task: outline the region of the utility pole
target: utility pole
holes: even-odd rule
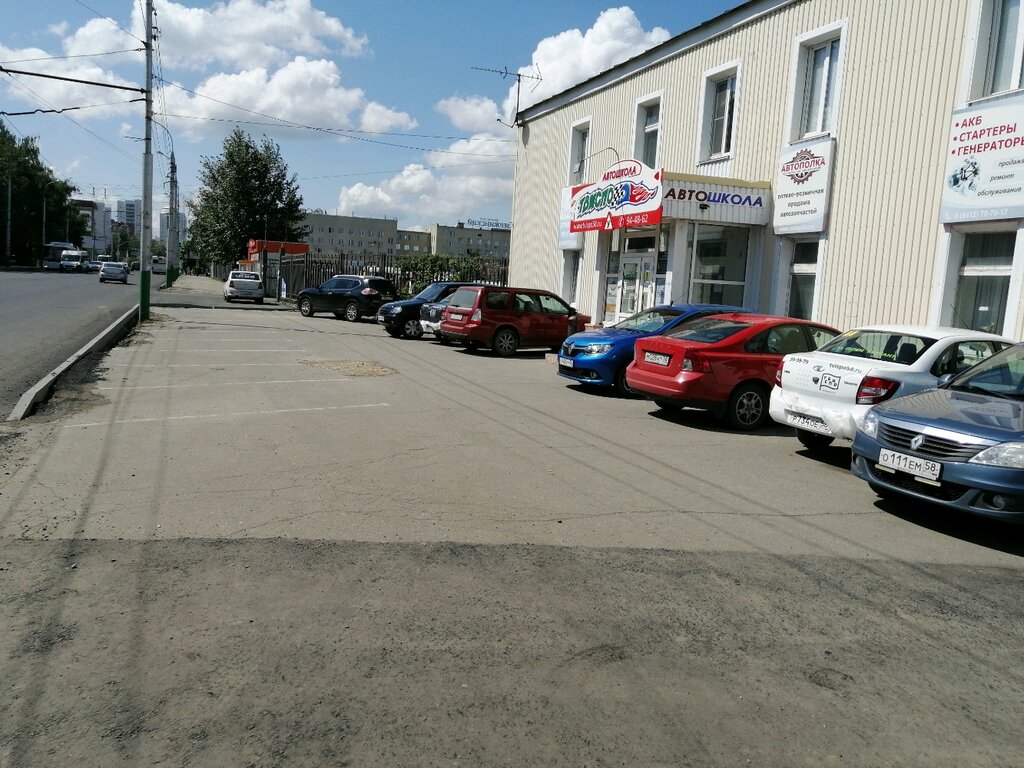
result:
[[[178,255],[179,243],[178,182],[177,184],[176,164],[174,151],[172,148],[170,160],[170,191],[169,201],[170,217],[167,247],[167,268],[166,283],[169,287],[173,268],[176,275],[179,271],[179,260]]]
[[[153,100],[152,95],[154,38],[153,37],[153,0],[145,0],[145,46],[146,60],[145,105],[144,159],[143,170],[143,205],[140,244],[140,285],[139,322],[149,320],[151,275],[152,202],[153,194],[152,188],[153,174],[152,139]]]
[[[6,220],[5,253],[5,264],[10,266],[11,258],[11,237],[12,215],[12,186],[10,174],[8,175],[7,182],[7,213]]]

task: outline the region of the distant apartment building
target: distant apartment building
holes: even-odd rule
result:
[[[131,234],[141,235],[142,225],[142,217],[143,203],[141,199],[136,199],[132,200],[120,200],[116,201],[116,209],[115,220],[127,225]]]
[[[397,221],[393,219],[333,215],[320,212],[306,213],[302,224],[309,228],[309,234],[302,240],[310,245],[310,254],[335,255],[393,255],[397,252],[398,236]]]
[[[165,210],[160,213],[159,228],[159,239],[167,244],[171,226],[171,218],[169,210]],[[187,235],[187,217],[185,212],[179,210],[178,215],[178,243],[184,241]]]
[[[431,240],[431,246],[434,253],[456,255],[475,255],[487,257],[508,259],[512,231],[508,228],[479,228],[467,227],[462,221],[455,226],[432,224],[428,229]]]
[[[432,252],[432,237],[429,231],[398,230],[398,245],[397,252],[402,255],[428,254]]]
[[[74,199],[74,203],[86,222],[86,233],[83,239],[82,247],[95,253],[105,253],[108,249],[111,242],[111,210],[104,202],[87,199]]]

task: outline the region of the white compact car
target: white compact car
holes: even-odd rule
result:
[[[258,304],[262,304],[264,300],[264,290],[261,277],[258,273],[243,271],[231,271],[224,285],[223,294],[226,303],[238,299],[250,299]]]
[[[888,399],[935,387],[940,376],[958,373],[1013,343],[1010,339],[988,333],[944,327],[885,325],[850,330],[832,339],[816,351],[787,355],[780,363],[770,401],[770,415],[776,421],[796,428],[798,440],[808,448],[826,447],[836,438],[852,440],[866,412],[874,405]]]

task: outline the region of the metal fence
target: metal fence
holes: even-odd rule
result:
[[[336,274],[373,275],[389,278],[404,296],[413,294],[429,283],[437,281],[471,281],[505,286],[508,278],[508,263],[506,259],[436,255],[425,260],[393,255],[340,255],[306,255],[302,257],[286,257],[281,261],[280,274],[283,279],[286,296],[293,297],[304,288],[317,286]]]

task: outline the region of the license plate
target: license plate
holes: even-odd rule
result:
[[[561,366],[569,368],[574,368],[574,361],[572,358],[560,357],[558,362]]]
[[[937,480],[941,472],[941,463],[885,449],[881,449],[878,461],[879,465],[931,480]]]
[[[453,321],[461,321],[466,317],[462,314],[454,314],[454,313],[449,317]]]
[[[658,353],[647,351],[644,355],[645,362],[665,366],[669,365],[670,355]]]
[[[789,411],[786,414],[787,422],[792,425],[801,428],[807,429],[821,434],[830,435],[832,434],[831,430],[823,420],[813,417]]]

